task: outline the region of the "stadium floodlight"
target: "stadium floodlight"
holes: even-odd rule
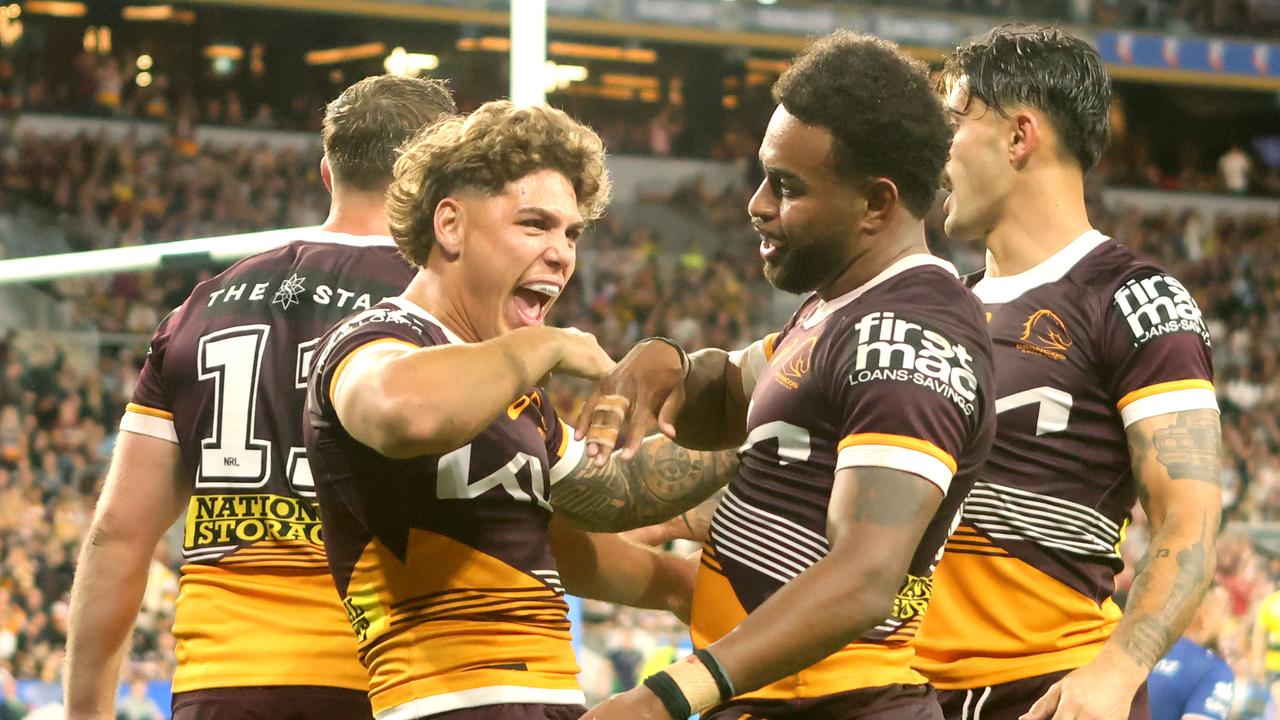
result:
[[[547,44],[546,33],[546,0],[515,0],[511,3],[510,98],[517,106],[539,105],[545,102],[547,81],[545,69]]]
[[[300,227],[210,237],[188,240],[91,251],[46,255],[0,261],[0,284],[43,282],[77,276],[100,275],[157,269],[162,267],[227,264],[252,254],[270,249],[307,236],[319,227]]]

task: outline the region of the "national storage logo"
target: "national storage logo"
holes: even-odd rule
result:
[[[198,495],[192,498],[187,512],[185,547],[190,552],[203,547],[232,545],[237,546],[263,541],[300,541],[322,546],[321,525],[316,506],[306,500],[267,494],[247,494],[243,495]]]

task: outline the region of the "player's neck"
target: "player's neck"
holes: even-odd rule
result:
[[[1092,229],[1085,206],[1082,174],[1052,167],[1037,170],[1035,175],[1021,179],[1012,195],[1005,202],[1006,212],[985,239],[988,251],[986,274],[992,277],[1016,275],[1036,267],[1086,232]]]
[[[383,192],[364,192],[335,187],[332,195],[329,215],[321,228],[326,231],[361,236],[385,236],[390,234],[389,225],[386,215]]]
[[[444,325],[449,330],[466,342],[478,342],[486,338],[477,329],[464,310],[464,303],[448,294],[447,290],[449,284],[442,281],[438,273],[429,265],[425,268],[419,267],[418,272],[402,294],[404,298],[424,309]]]
[[[929,253],[925,236],[923,221],[911,218],[886,229],[876,237],[865,237],[859,242],[860,247],[843,273],[827,286],[816,291],[823,300],[830,300],[859,288],[878,276],[893,264],[911,255]]]

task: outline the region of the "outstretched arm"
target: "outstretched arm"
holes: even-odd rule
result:
[[[589,378],[599,377],[614,365],[590,334],[570,329],[532,326],[484,342],[421,347],[395,340],[371,342],[345,356],[334,371],[328,392],[341,423],[354,438],[392,459],[445,453],[467,444],[486,427],[516,398],[552,370]]]
[[[559,518],[553,518],[549,532],[551,544],[565,589],[570,593],[582,597],[634,607],[669,611],[684,622],[688,622],[697,567],[695,559],[684,558],[631,542],[619,535],[588,533],[572,528]]]
[[[157,542],[183,511],[191,492],[190,481],[181,476],[178,444],[122,430],[95,516],[80,554],[71,596],[66,678],[66,713],[71,720],[114,718],[120,668],[127,639],[139,609],[146,586],[149,566]]]
[[[697,506],[667,521],[623,533],[626,539],[644,545],[655,546],[682,539],[704,544],[709,538],[710,526],[718,507],[727,492],[727,488],[722,488]]]
[[[646,438],[631,459],[623,459],[621,451],[611,454],[603,468],[584,454],[577,467],[552,487],[551,501],[556,513],[580,528],[595,532],[619,532],[665,521],[693,508],[727,484],[738,471],[737,451],[697,451],[683,448],[664,436]]]

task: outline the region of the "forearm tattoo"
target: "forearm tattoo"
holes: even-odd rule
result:
[[[647,439],[632,459],[624,461],[616,452],[604,467],[597,467],[585,456],[577,468],[553,487],[551,497],[555,511],[583,529],[598,532],[618,532],[669,520],[695,507],[728,483],[737,472],[738,460],[736,451],[693,451],[679,446],[664,436]]]
[[[1137,567],[1124,618],[1115,632],[1115,642],[1138,664],[1150,668],[1160,659],[1183,632],[1211,579],[1214,546],[1218,522],[1217,514],[1202,513],[1194,541],[1187,541],[1185,521],[1182,528],[1163,526],[1154,528],[1149,549]],[[1179,412],[1172,423],[1149,432],[1138,430],[1129,432],[1129,447],[1133,462],[1134,481],[1140,499],[1149,512],[1153,509],[1152,490],[1165,473],[1171,481],[1196,480],[1217,485],[1221,474],[1221,438],[1218,413],[1209,410]]]

